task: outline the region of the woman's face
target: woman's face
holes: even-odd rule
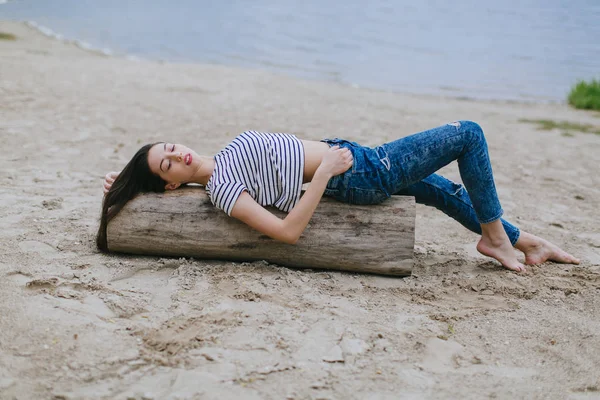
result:
[[[199,157],[193,150],[183,145],[170,143],[158,143],[151,148],[148,153],[148,162],[151,171],[167,182],[166,189],[175,189],[180,185],[191,181],[193,176],[199,167]]]

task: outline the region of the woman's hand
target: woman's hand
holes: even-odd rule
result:
[[[104,194],[108,193],[114,181],[118,176],[120,172],[116,172],[112,171],[114,172],[110,172],[105,176],[103,184],[103,190]]]
[[[321,173],[327,174],[331,177],[344,173],[353,165],[353,157],[351,151],[346,148],[341,148],[337,145],[330,148],[325,154],[317,171]]]

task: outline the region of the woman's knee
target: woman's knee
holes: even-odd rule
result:
[[[463,121],[460,121],[461,126],[459,127],[466,133],[467,133],[473,137],[473,139],[478,140],[485,141],[485,138],[483,130],[479,124],[475,122],[467,120]]]

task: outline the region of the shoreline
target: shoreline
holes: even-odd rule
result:
[[[165,59],[153,59],[125,53],[121,54],[116,52],[110,48],[102,48],[94,46],[84,41],[67,37],[43,25],[39,24],[33,20],[5,20],[22,24],[33,30],[37,31],[50,39],[55,40],[68,45],[73,45],[80,49],[91,53],[108,57],[120,58],[132,61],[139,61],[163,64],[164,63],[190,65],[208,65],[220,67],[251,70],[258,70],[277,75],[289,77],[295,79],[334,84],[350,88],[388,93],[393,93],[416,96],[428,96],[436,98],[445,98],[469,101],[480,101],[504,103],[531,104],[567,105],[566,99],[567,93],[565,93],[565,99],[561,100],[543,99],[529,99],[512,97],[508,98],[498,98],[486,96],[479,97],[460,94],[461,88],[438,87],[434,92],[418,92],[398,90],[389,90],[382,88],[367,86],[362,86],[352,83],[344,83],[333,80],[322,80],[299,77],[293,74],[287,74],[281,71],[258,67],[244,67],[235,65],[227,64],[210,63],[198,61],[176,61]]]
[[[573,130],[566,136],[561,128],[544,131],[525,121],[545,119],[600,126],[599,115],[558,105],[473,101],[355,89],[334,83],[303,80],[262,71],[207,65],[134,61],[95,54],[47,37],[19,23],[0,21],[0,28],[23,37],[15,41],[0,41],[2,110],[0,144],[6,154],[0,173],[0,380],[0,397],[27,399],[51,398],[76,399],[312,399],[417,398],[453,399],[508,398],[587,398],[600,390],[596,365],[600,365],[600,321],[590,315],[600,315],[600,214],[599,135]],[[264,262],[244,263],[194,259],[100,254],[95,245],[104,174],[123,167],[142,144],[164,140],[188,145],[202,154],[214,154],[245,129],[287,132],[312,140],[339,136],[371,147],[459,119],[473,119],[484,127],[498,192],[506,219],[557,244],[583,261],[579,266],[550,263],[529,267],[526,274],[511,273],[475,250],[478,237],[433,208],[417,205],[413,275],[404,279],[324,270],[290,269]],[[438,172],[456,182],[461,179],[455,162]]]
[[[103,49],[94,46],[84,41],[68,38],[59,33],[54,31],[51,29],[32,20],[14,20],[15,22],[23,24],[27,27],[45,36],[50,39],[60,42],[67,45],[72,45],[84,51],[94,54],[110,57],[116,57],[129,59],[129,56],[125,55],[116,55],[112,50],[107,48]]]

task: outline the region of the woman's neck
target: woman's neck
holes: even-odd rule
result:
[[[194,174],[193,174],[190,182],[200,184],[206,186],[209,180],[213,173],[215,165],[214,157],[204,156],[199,156],[199,164],[198,168]]]

